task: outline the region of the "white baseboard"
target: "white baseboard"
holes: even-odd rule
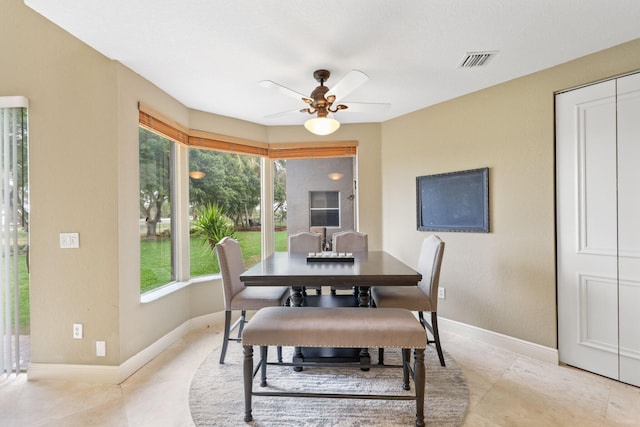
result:
[[[59,380],[92,383],[119,384],[130,376],[192,330],[204,328],[209,325],[224,322],[224,312],[220,312],[202,316],[188,320],[118,366],[94,365],[47,364],[37,363],[30,363],[27,372],[28,380]]]
[[[544,346],[519,339],[449,319],[438,317],[438,322],[439,330],[443,332],[447,331],[501,348],[542,361],[555,364],[559,364],[559,357],[557,349]]]
[[[60,380],[93,383],[119,384],[156,357],[174,343],[191,331],[204,328],[213,324],[222,324],[224,320],[224,312],[218,312],[191,319],[182,324],[118,366],[92,365],[48,364],[30,363],[27,373],[29,380]],[[438,317],[439,327],[442,332],[450,332],[546,362],[555,364],[559,361],[557,349],[551,348],[448,319]]]
[[[80,365],[58,364],[34,363],[30,363],[27,372],[28,381],[39,380],[72,381],[77,382],[95,383],[120,384],[120,366],[96,365]]]

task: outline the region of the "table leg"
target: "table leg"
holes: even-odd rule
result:
[[[302,292],[302,287],[291,287],[291,301],[293,307],[300,307],[302,304],[304,298]],[[300,362],[304,360],[304,358],[300,347],[294,347],[294,353],[292,363]],[[304,369],[301,367],[294,367],[294,371],[299,372]]]
[[[371,361],[371,360],[368,348],[361,348],[359,355],[360,359],[360,364],[363,365],[370,365]],[[368,371],[371,369],[367,367],[368,368],[361,368],[362,371]]]
[[[290,297],[292,306],[296,307],[300,307],[302,304],[303,300],[302,287],[292,287],[290,293]]]
[[[358,299],[360,308],[361,307],[369,307],[370,305],[371,300],[370,295],[370,287],[366,286],[360,286],[359,288]]]
[[[360,307],[370,307],[370,287],[366,286],[359,286],[358,299]],[[363,348],[360,352],[360,358],[361,364],[369,364],[371,359],[368,348]],[[367,368],[363,368],[360,370],[366,371],[370,370]]]
[[[292,363],[303,362],[304,362],[304,357],[301,350],[301,347],[294,347],[294,353],[292,359]],[[300,372],[304,369],[303,368],[302,366],[296,366],[292,369],[296,372]]]

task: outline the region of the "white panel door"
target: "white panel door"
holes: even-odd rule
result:
[[[617,259],[616,92],[615,81],[609,81],[557,95],[556,100],[556,138],[558,301],[558,341],[560,361],[613,378],[618,378],[618,294]]]
[[[617,83],[618,99],[617,111],[618,127],[618,225],[619,252],[619,341],[620,361],[619,372],[621,381],[640,386],[640,73],[618,79]]]

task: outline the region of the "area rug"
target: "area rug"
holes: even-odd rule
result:
[[[230,343],[224,365],[218,364],[219,348],[212,352],[194,374],[190,390],[189,401],[192,418],[196,426],[303,426],[307,427],[318,426],[354,427],[369,426],[415,426],[415,401],[403,401],[254,396],[252,407],[254,421],[244,423],[244,410],[242,368],[242,345]],[[307,367],[301,372],[294,372],[293,368],[269,365],[267,373],[268,388],[263,390],[278,389],[319,392],[394,394],[413,394],[413,381],[411,391],[405,392],[401,389],[402,369],[374,368],[366,372],[356,368],[321,368]],[[451,357],[445,353],[446,367],[441,367],[435,350],[431,344],[425,354],[426,375],[425,398],[425,421],[428,426],[461,426],[464,420],[469,402],[469,393],[465,376]],[[385,352],[385,364],[400,364],[401,356],[400,351],[392,349]],[[284,360],[291,360],[292,349],[283,348]],[[372,363],[377,363],[377,350],[371,351]],[[269,361],[275,360],[275,349],[270,348]],[[254,381],[254,390],[260,390],[258,377]],[[259,351],[255,348],[256,364]]]

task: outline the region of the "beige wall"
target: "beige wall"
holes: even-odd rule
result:
[[[0,95],[24,95],[30,99],[31,221],[31,261],[32,359],[33,363],[83,365],[120,365],[191,318],[222,309],[219,281],[195,284],[150,303],[140,304],[137,225],[138,210],[137,101],[142,101],[192,128],[268,142],[293,142],[317,140],[300,126],[268,127],[190,110],[123,66],[100,55],[25,6],[20,0],[0,0],[3,20],[0,30],[0,49],[13,63],[0,67]],[[442,233],[447,244],[442,282],[449,292],[440,309],[442,316],[548,346],[555,347],[555,324],[553,142],[553,91],[640,68],[640,40],[612,50],[380,124],[345,125],[330,139],[359,140],[358,178],[360,230],[370,234],[370,249],[387,249],[414,266],[420,240],[426,234],[415,231],[415,176],[487,166],[491,168],[491,234]],[[59,250],[58,232],[80,232],[80,249]],[[107,358],[95,358],[95,340],[107,340]],[[71,324],[84,323],[84,340],[71,339]]]
[[[115,148],[117,123],[116,110],[117,68],[115,64],[31,11],[20,0],[1,0],[2,20],[0,27],[0,48],[3,58],[0,68],[0,95],[23,95],[29,97],[31,227],[30,256],[32,360],[36,362],[90,364],[115,363],[119,352],[118,331],[118,273],[117,218],[118,195],[116,183],[117,155]],[[59,249],[59,232],[80,232],[80,250]],[[89,343],[99,339],[108,341],[109,356],[100,360],[95,359],[95,346]],[[74,321],[84,323],[84,340],[71,340],[71,326]]]
[[[382,127],[382,192],[384,248],[415,266],[420,243],[429,232],[416,232],[415,180],[417,176],[485,167],[490,167],[490,234],[438,232],[446,244],[440,284],[447,290],[446,300],[440,300],[438,312],[444,317],[549,347],[556,348],[554,181],[554,92],[640,68],[640,39],[621,46],[428,108],[384,123]]]
[[[308,141],[310,136],[301,126],[272,128],[188,109],[150,83],[120,64],[109,60],[31,10],[19,0],[0,0],[3,20],[0,30],[0,49],[12,63],[4,62],[0,68],[0,95],[24,95],[30,99],[29,119],[30,123],[31,265],[30,282],[32,363],[45,364],[119,366],[192,318],[223,310],[219,279],[197,283],[154,301],[141,304],[139,291],[138,190],[138,102],[142,101],[188,127],[265,142]],[[363,158],[374,163],[365,169],[365,184],[361,193],[370,214],[364,224],[375,237],[376,246],[381,247],[381,226],[379,182],[379,125],[358,125],[352,127],[344,126],[335,136],[341,139],[360,139],[364,141]],[[59,249],[58,233],[71,231],[80,233],[80,249]],[[84,323],[84,340],[74,340],[70,337],[74,322]],[[107,357],[95,357],[96,340],[107,341]]]

